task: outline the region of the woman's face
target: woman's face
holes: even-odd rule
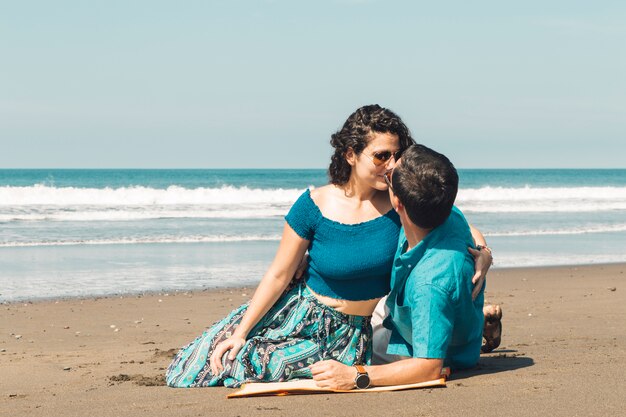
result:
[[[358,155],[354,155],[352,159],[352,175],[355,181],[359,183],[381,191],[387,190],[387,185],[384,178],[384,173],[395,165],[395,159],[394,155],[400,150],[399,139],[397,135],[389,133],[373,133],[372,137],[362,152]],[[387,160],[382,162],[383,158]]]

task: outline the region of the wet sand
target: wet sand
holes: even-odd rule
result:
[[[453,375],[446,388],[358,395],[316,395],[238,399],[226,400],[227,388],[173,389],[163,386],[164,371],[176,351],[201,333],[205,328],[251,296],[250,288],[107,298],[8,304],[0,306],[0,416],[125,416],[334,416],[357,415],[417,416],[440,415],[523,416],[623,416],[626,409],[626,384],[623,372],[626,367],[626,264],[573,267],[503,269],[490,272],[486,299],[503,306],[503,341],[499,349],[482,357],[477,369]]]

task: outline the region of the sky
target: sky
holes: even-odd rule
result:
[[[123,0],[58,1],[0,0],[0,168],[326,168],[331,152],[329,138],[358,106],[375,103],[399,113],[418,141],[446,155],[460,168],[626,168],[626,1],[429,1],[321,0],[195,1]]]

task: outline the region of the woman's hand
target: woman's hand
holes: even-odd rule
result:
[[[472,299],[476,299],[482,288],[488,271],[493,262],[493,258],[490,250],[485,247],[483,250],[480,250],[469,247],[468,250],[474,258],[475,262],[475,273],[472,279],[472,283],[474,284],[474,288],[472,292]]]
[[[308,267],[309,263],[309,255],[305,254],[299,264],[294,275],[293,280],[300,280],[304,275]]]
[[[231,337],[217,344],[209,359],[211,370],[215,376],[223,371],[222,359],[228,351],[228,360],[235,360],[237,355],[245,343],[249,333],[277,301],[290,282],[297,268],[298,263],[303,258],[310,241],[301,238],[286,222],[279,247],[273,262],[259,284],[242,319]]]
[[[245,343],[245,338],[234,336],[232,336],[218,344],[214,350],[210,358],[210,365],[213,375],[218,375],[223,371],[222,358],[229,351],[228,359],[232,361],[236,358],[237,354],[241,349]]]

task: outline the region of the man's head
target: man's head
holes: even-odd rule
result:
[[[450,214],[458,189],[458,175],[455,168],[448,158],[422,145],[412,145],[403,154],[393,171],[391,179],[392,192],[404,208],[410,220],[417,226],[424,229],[432,229],[444,223]]]

